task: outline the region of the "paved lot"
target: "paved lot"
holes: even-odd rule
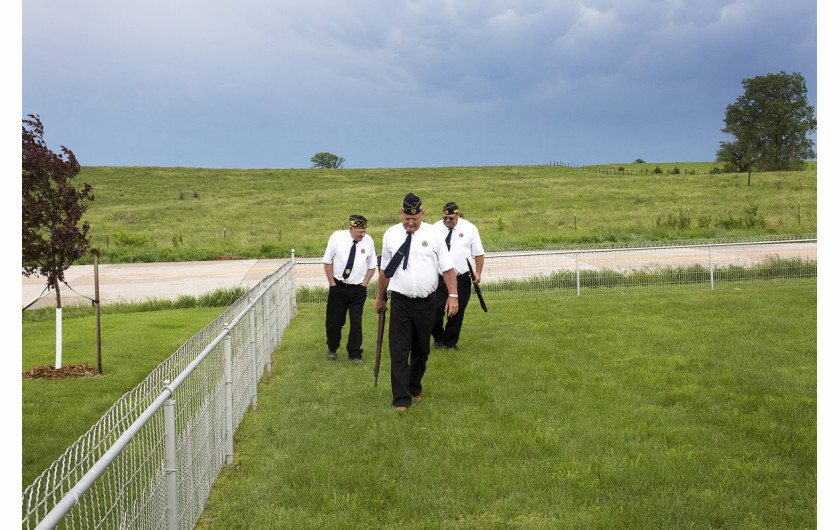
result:
[[[279,268],[287,259],[239,260],[190,262],[137,264],[100,264],[99,270],[100,297],[104,305],[110,302],[127,301],[140,301],[153,298],[162,299],[173,299],[181,295],[195,296],[221,288],[240,286],[249,288]],[[94,299],[94,265],[71,266],[65,273],[65,280],[72,290],[62,284],[61,288],[62,304],[66,306],[90,303],[85,297]],[[44,278],[23,278],[22,293],[22,305],[26,306],[41,295],[45,287]],[[39,300],[31,308],[55,306],[55,292],[51,291]]]
[[[250,288],[283,265],[289,259],[240,260],[138,264],[104,264],[99,267],[100,295],[103,305],[119,301],[140,301],[151,298],[173,299],[181,295],[197,296],[219,288],[241,286]],[[487,252],[483,280],[488,282],[526,277],[561,270],[598,270],[605,269],[625,271],[672,266],[708,265],[710,258],[707,247],[678,248],[611,251],[582,251],[579,256],[569,252]],[[734,264],[747,266],[771,257],[817,260],[817,242],[793,242],[777,244],[723,245],[713,247],[715,267]],[[90,303],[86,298],[94,298],[94,265],[71,266],[66,273],[66,280],[72,289],[62,286],[62,301],[64,306]],[[296,268],[297,285],[326,287],[324,270],[319,258],[298,258]],[[22,278],[22,306],[39,299],[31,308],[55,306],[55,295],[52,291],[39,300],[46,284],[42,278]]]

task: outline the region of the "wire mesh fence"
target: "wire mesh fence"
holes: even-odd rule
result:
[[[193,528],[201,513],[213,483],[224,464],[232,461],[232,437],[248,408],[257,405],[257,382],[266,369],[270,370],[270,356],[297,310],[293,261],[289,262],[245,294],[150,373],[146,379],[118,400],[96,424],[22,492],[22,528]],[[165,409],[168,405],[174,412],[171,429],[167,429]],[[166,454],[171,447],[175,458]]]
[[[497,252],[485,254],[481,285],[482,292],[487,299],[519,299],[534,296],[547,290],[556,295],[577,296],[643,288],[648,290],[709,289],[726,282],[755,282],[773,279],[796,279],[815,278],[817,267],[817,244],[815,234],[795,237],[789,236],[745,240],[731,239],[689,243],[618,245],[607,248],[579,248],[566,250]],[[326,302],[326,280],[320,260],[297,260],[297,276],[299,280],[298,301]],[[375,298],[375,281],[368,287],[368,298]]]

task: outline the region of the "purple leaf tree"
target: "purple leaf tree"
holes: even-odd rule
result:
[[[56,368],[61,368],[61,300],[59,283],[64,281],[64,273],[73,262],[91,250],[91,242],[88,236],[89,226],[87,222],[79,224],[90,203],[94,198],[90,184],[84,184],[79,188],[74,187],[72,181],[80,171],[80,165],[72,152],[62,145],[60,155],[50,150],[44,140],[44,128],[38,115],[30,115],[23,120],[22,135],[22,263],[24,276],[40,275],[46,279],[47,287],[55,289],[57,317],[56,358]]]

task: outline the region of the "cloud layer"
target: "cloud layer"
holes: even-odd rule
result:
[[[639,156],[653,161],[712,160],[719,140],[724,108],[741,93],[741,79],[783,70],[805,74],[811,103],[816,106],[816,1],[762,0],[623,0],[542,1],[454,0],[263,1],[211,2],[193,0],[128,2],[44,0],[23,5],[23,113],[40,113],[50,140],[69,146],[85,165],[168,165],[222,167],[307,167],[313,153],[326,150],[345,157],[348,167],[380,167],[533,164],[556,160],[578,163],[631,161]]]

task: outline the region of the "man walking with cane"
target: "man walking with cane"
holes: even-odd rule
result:
[[[438,286],[439,278],[443,278],[448,291],[445,309],[450,316],[458,312],[458,297],[452,258],[443,240],[429,224],[422,222],[425,214],[420,198],[410,192],[405,197],[400,211],[401,223],[390,227],[383,236],[382,263],[387,264],[384,270],[380,269],[375,306],[376,313],[387,309],[385,295],[388,290],[391,294],[391,316],[389,326],[389,343],[391,366],[392,403],[396,411],[405,411],[413,403],[422,402],[422,382],[429,354],[429,344],[435,313],[435,292]]]

